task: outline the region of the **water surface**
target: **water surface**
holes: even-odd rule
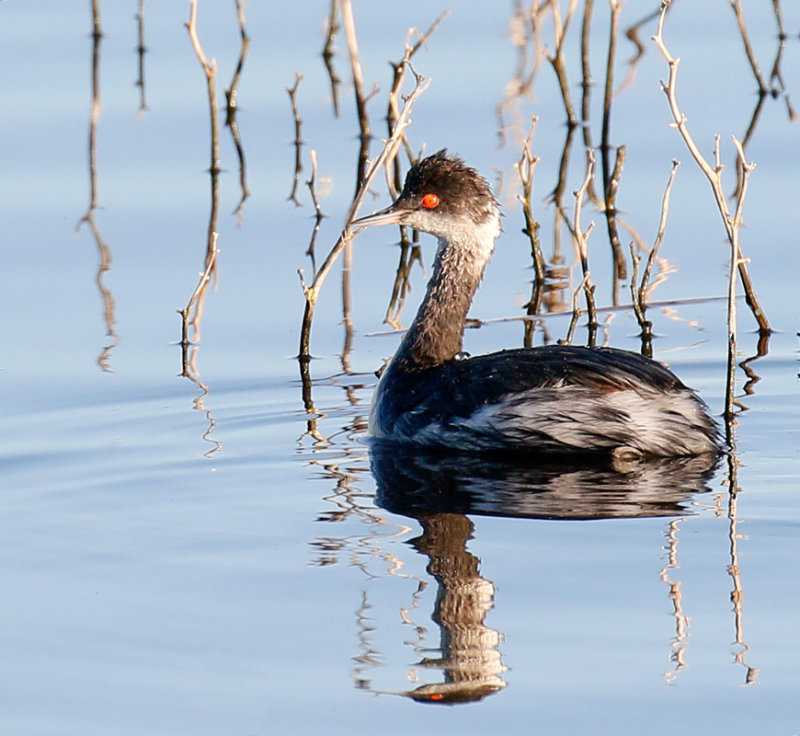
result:
[[[185,31],[189,5],[145,6],[145,111],[140,109],[135,4],[101,4],[100,112],[96,134],[97,232],[113,258],[98,287],[99,242],[82,218],[89,204],[88,138],[91,100],[91,13],[84,3],[3,3],[3,255],[1,393],[7,429],[1,448],[2,733],[21,734],[329,733],[425,731],[541,733],[796,733],[799,479],[797,327],[797,134],[782,90],[766,100],[746,152],[758,165],[750,180],[742,239],[756,287],[775,330],[764,353],[744,302],[739,309],[738,367],[734,458],[713,468],[649,467],[631,476],[573,468],[509,468],[371,456],[363,435],[376,371],[399,340],[383,322],[399,256],[390,227],[357,238],[350,284],[351,340],[342,325],[341,270],[336,266],[323,290],[313,326],[310,392],[304,391],[296,361],[303,299],[296,270],[313,271],[306,250],[314,223],[308,188],[311,147],[319,153],[319,192],[326,217],[316,244],[318,260],[333,246],[353,192],[358,133],[344,35],[336,36],[340,118],[332,113],[330,80],[320,57],[329,3],[281,7],[253,3],[245,9],[250,45],[239,88],[239,121],[251,194],[241,213],[238,161],[227,129],[221,131],[217,280],[206,296],[195,360],[184,372],[179,315],[203,272],[209,219],[209,128],[204,77]],[[548,258],[554,245],[553,191],[565,138],[565,115],[551,67],[543,61],[534,88],[506,109],[512,128],[501,146],[495,106],[504,99],[518,56],[508,37],[512,6],[466,2],[456,5],[414,60],[432,83],[415,108],[409,138],[413,149],[449,147],[488,175],[505,205],[504,233],[472,312],[485,321],[523,315],[533,278],[512,169],[532,113],[537,115],[534,206]],[[650,43],[654,22],[639,31],[646,48],[632,85],[615,95],[610,142],[628,146],[618,205],[626,220],[651,244],[672,160],[681,158],[662,253],[668,278],[653,293],[654,350],[720,414],[725,404],[727,244],[711,192],[673,128],[659,83],[667,68]],[[732,134],[743,137],[758,99],[733,14],[728,7],[698,9],[677,3],[667,22],[667,41],[680,62],[680,96],[697,142],[709,156],[717,132],[734,191]],[[409,1],[400,5],[355,4],[365,87],[381,86],[368,105],[374,135],[384,136],[385,92],[409,27],[426,28],[447,7]],[[216,59],[221,106],[241,48],[234,6],[200,3],[199,33],[207,55]],[[598,144],[609,11],[603,5],[592,24],[592,137]],[[604,215],[587,204],[583,224],[595,219],[590,256],[600,305],[612,302]],[[762,72],[768,75],[778,48],[772,11],[747,7],[748,29]],[[474,353],[523,344],[523,325],[511,320],[467,331],[465,344]],[[638,351],[638,325],[627,308],[605,312],[598,341]],[[788,35],[779,67],[789,95],[797,89],[799,14],[786,5],[783,19]],[[288,199],[294,174],[294,124],[287,91],[298,72],[303,143],[299,208]],[[570,213],[586,162],[578,133],[565,196]],[[566,55],[571,92],[579,100],[579,44],[571,32]],[[424,287],[426,271],[416,265],[401,323],[407,324]],[[565,336],[568,316],[547,316],[533,342]],[[621,82],[634,47],[620,41],[617,77]],[[623,28],[648,10],[624,5]],[[381,181],[366,209],[389,203]],[[562,254],[575,258],[562,227]],[[425,270],[433,245],[422,237]],[[587,339],[582,318],[574,341]]]

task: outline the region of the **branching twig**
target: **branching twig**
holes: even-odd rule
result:
[[[522,231],[529,239],[536,278],[538,283],[543,283],[545,276],[545,264],[538,236],[539,226],[534,217],[532,208],[533,178],[534,167],[539,160],[538,156],[533,155],[531,146],[538,118],[532,115],[530,131],[523,144],[522,156],[515,166],[517,170],[522,186],[522,194],[518,194],[517,198],[522,206],[525,225]]]
[[[687,120],[678,105],[676,88],[679,59],[672,57],[665,44],[663,37],[663,27],[666,10],[672,0],[663,0],[657,32],[653,39],[669,66],[669,78],[666,84],[662,83],[662,88],[666,95],[675,124],[690,153],[709,181],[733,251],[733,267],[737,269],[744,288],[746,300],[758,324],[761,334],[769,333],[771,329],[757,297],[750,278],[747,263],[742,254],[739,241],[739,227],[741,223],[741,208],[743,204],[746,187],[744,183],[737,199],[737,217],[731,215],[722,186],[722,167],[719,161],[718,145],[715,160],[715,167],[712,167],[701,153],[688,129]],[[753,168],[754,164],[747,164],[738,142],[734,139],[737,149],[741,151],[740,160],[743,169],[747,174]],[[735,319],[729,318],[729,332],[735,328]]]
[[[587,304],[589,336],[589,345],[594,344],[597,325],[594,292],[595,288],[591,281],[588,259],[588,239],[595,223],[591,221],[585,232],[581,224],[581,218],[583,201],[590,182],[594,175],[595,160],[593,151],[591,149],[587,151],[588,159],[586,174],[580,188],[575,193],[575,202],[573,231],[580,257],[583,275],[583,285]]]
[[[451,11],[444,11],[431,25],[426,32],[419,34],[415,43],[411,46],[411,38],[415,29],[409,30],[404,57],[400,62],[391,62],[393,73],[393,82],[388,98],[386,122],[389,136],[393,131],[400,111],[400,98],[405,66],[435,31],[440,23],[449,15]],[[391,177],[387,168],[387,179],[390,195],[393,199],[398,196],[402,187],[401,168],[399,161],[396,156],[392,163]],[[403,144],[410,161],[414,163],[414,155],[408,142],[404,136]]]
[[[416,79],[415,87],[406,99],[391,137],[386,142],[384,148],[375,161],[369,166],[349,208],[342,233],[315,275],[311,285],[306,284],[300,271],[301,283],[306,301],[301,332],[299,358],[301,363],[310,360],[310,330],[317,299],[323,283],[329,271],[341,252],[357,232],[353,232],[351,224],[356,217],[374,179],[377,174],[397,153],[406,127],[410,122],[410,113],[416,100],[427,88],[429,81],[418,74],[409,66]]]
[[[517,195],[517,199],[521,203],[525,225],[522,231],[528,238],[531,246],[531,255],[535,274],[533,290],[531,298],[526,306],[527,314],[532,315],[539,313],[542,294],[546,277],[546,267],[539,236],[539,224],[534,217],[532,205],[534,168],[540,157],[532,155],[532,142],[538,118],[532,116],[529,134],[523,143],[523,149],[521,158],[515,165],[522,187],[522,193]],[[526,322],[525,342],[529,343],[531,337],[530,333],[533,323]]]
[[[312,170],[312,174],[310,179],[306,181],[315,210],[315,222],[311,238],[306,253],[311,258],[312,274],[316,275],[315,243],[321,227],[321,223],[325,216],[322,210],[316,190],[316,180],[318,167],[317,158],[317,153],[315,149],[311,149],[310,154]]]
[[[581,311],[578,305],[580,293],[588,288],[589,280],[589,274],[587,273],[573,293],[572,298],[572,315],[566,337],[562,340],[558,340],[560,344],[572,344],[576,327],[581,314]]]
[[[197,304],[205,290],[211,277],[219,250],[216,246],[218,235],[215,231],[212,237],[212,249],[204,271],[200,276],[198,283],[193,292],[185,308],[178,310],[182,317],[182,335],[181,344],[185,346],[191,343],[188,336],[188,329],[190,322],[189,316],[192,310]]]
[[[295,163],[292,189],[288,197],[297,207],[303,206],[297,198],[297,192],[300,180],[300,176],[302,171],[302,157],[301,153],[302,145],[302,120],[299,113],[296,96],[299,85],[303,78],[301,74],[295,73],[295,84],[290,88],[286,88],[290,99],[294,122],[295,130],[295,138],[294,142],[295,154]]]
[[[673,160],[672,167],[662,200],[660,219],[656,236],[648,257],[643,275],[640,282],[638,282],[638,266],[640,257],[631,243],[631,252],[633,267],[633,273],[630,285],[633,305],[637,320],[642,330],[642,343],[643,353],[652,358],[652,322],[646,319],[647,300],[650,289],[649,282],[653,267],[664,235],[669,209],[671,190],[679,164],[678,160]]]

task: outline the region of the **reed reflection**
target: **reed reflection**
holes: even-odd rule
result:
[[[105,276],[111,268],[112,260],[112,253],[102,236],[94,214],[98,207],[98,174],[96,141],[101,107],[100,92],[100,49],[103,36],[100,9],[98,0],[92,0],[92,96],[88,140],[88,161],[90,185],[90,198],[87,210],[78,223],[78,228],[85,223],[89,225],[97,248],[99,259],[95,280],[103,305],[103,316],[106,328],[106,335],[110,338],[110,342],[102,347],[97,359],[98,366],[105,372],[111,372],[110,362],[111,352],[120,342],[120,338],[116,331],[115,302],[112,292],[104,283]]]
[[[135,18],[137,25],[137,43],[138,75],[134,86],[139,87],[140,95],[140,100],[138,113],[141,118],[148,109],[146,98],[145,69],[145,56],[147,49],[145,42],[145,23],[144,0],[138,0],[137,12]]]
[[[186,25],[192,47],[205,75],[210,124],[210,203],[205,250],[204,267],[198,282],[185,307],[178,310],[182,320],[181,329],[182,369],[180,375],[187,378],[196,385],[200,393],[194,400],[194,409],[205,414],[208,424],[202,438],[213,446],[203,456],[208,457],[221,450],[222,443],[211,436],[216,426],[216,421],[211,410],[206,407],[204,403],[209,394],[209,386],[201,381],[197,364],[202,318],[208,287],[217,274],[219,250],[217,246],[218,237],[217,220],[219,207],[220,167],[219,119],[216,88],[216,62],[207,58],[198,34],[197,23],[197,0],[191,0],[189,20]],[[244,5],[240,0],[236,0],[235,5],[237,22],[241,43],[238,59],[230,85],[225,92],[226,102],[226,125],[230,130],[239,163],[239,181],[241,196],[234,212],[240,219],[244,204],[250,193],[247,186],[245,154],[239,131],[236,115],[238,108],[238,88],[250,40],[245,28]]]
[[[475,701],[504,687],[504,667],[498,647],[502,636],[484,623],[484,617],[494,604],[494,585],[479,573],[480,560],[466,549],[475,527],[467,515],[486,515],[516,518],[576,520],[687,516],[694,513],[694,497],[706,491],[719,460],[713,457],[675,458],[616,467],[545,461],[541,458],[521,463],[483,456],[428,453],[376,443],[371,448],[371,469],[377,484],[377,504],[390,512],[417,519],[424,533],[410,543],[429,558],[427,569],[438,585],[433,619],[441,629],[439,656],[423,658],[421,665],[442,669],[444,676],[440,683],[426,685],[400,693],[420,701],[450,703]],[[668,570],[677,567],[677,523],[674,519],[669,526],[670,558],[660,576],[669,584],[677,633],[670,645],[672,659],[683,668],[687,620],[681,608],[680,583],[667,579]]]

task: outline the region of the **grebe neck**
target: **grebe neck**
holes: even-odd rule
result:
[[[401,367],[408,370],[422,369],[440,365],[454,358],[462,349],[464,327],[471,302],[480,283],[486,265],[491,255],[499,227],[494,222],[482,226],[483,232],[467,234],[454,234],[448,239],[440,237],[432,275],[425,295],[414,320],[393,359]]]

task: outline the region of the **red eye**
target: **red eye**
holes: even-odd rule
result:
[[[437,207],[440,202],[440,199],[438,195],[432,193],[428,193],[423,196],[421,202],[423,207],[427,209],[433,209]]]

